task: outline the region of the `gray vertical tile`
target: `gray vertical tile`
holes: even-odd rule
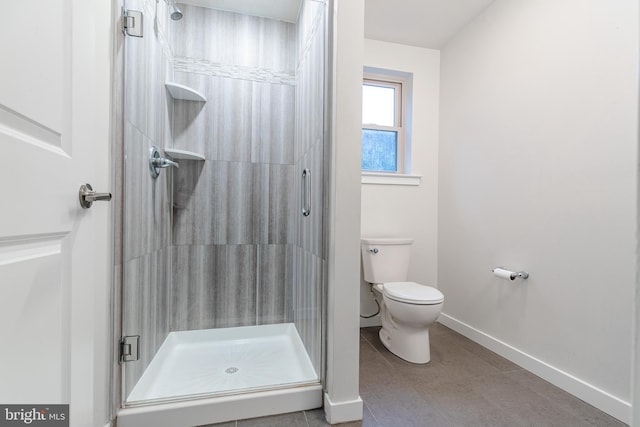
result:
[[[222,160],[240,162],[251,162],[251,152],[252,96],[253,87],[252,82],[243,80],[181,72],[175,74],[179,83],[187,85],[203,93],[207,99],[206,103],[187,101],[175,101],[172,129],[174,147],[196,152],[211,160]]]
[[[170,247],[128,261],[124,264],[123,307],[123,323],[122,327],[123,335],[140,335],[140,360],[125,364],[125,397],[129,394],[157,351],[169,332],[169,289]]]
[[[295,272],[293,285],[294,301],[294,323],[316,371],[320,373],[322,344],[321,341],[321,313],[322,269],[322,260],[311,253],[297,247],[295,254]]]
[[[253,245],[216,245],[214,279],[216,290],[215,308],[216,312],[216,327],[230,327],[252,325],[256,324],[256,268],[257,246]]]
[[[215,266],[215,246],[174,246],[171,294],[171,331],[211,328],[215,326],[215,301],[216,297]]]
[[[313,71],[310,84],[310,96],[312,100],[310,104],[310,125],[311,141],[316,142],[322,140],[324,129],[324,71],[325,63],[324,50],[325,36],[324,27],[321,26],[316,33],[310,50],[309,69]]]
[[[169,317],[170,252],[170,248],[163,249],[128,261],[124,264],[123,309],[123,318],[122,331],[123,335],[140,335],[140,360],[126,364],[125,391],[127,396],[131,390],[149,364],[169,333]]]
[[[188,5],[183,5],[184,19],[173,23],[170,41],[175,56],[202,59],[221,64],[248,67],[257,67],[276,70],[293,70],[295,62],[295,24],[243,14]]]
[[[287,321],[287,290],[292,279],[288,268],[289,266],[287,245],[258,245],[257,292],[257,324],[264,324],[283,323]]]
[[[310,236],[309,250],[317,256],[321,257],[323,253],[323,217],[324,187],[323,170],[324,154],[323,150],[324,146],[320,139],[311,147],[310,154],[311,186],[311,202],[312,212],[309,218],[311,219],[309,232]]]
[[[253,229],[253,221],[252,186],[253,182],[252,175],[252,167],[250,163],[215,162],[214,178],[219,183],[215,186],[210,203],[211,211],[213,215],[213,234],[215,243],[236,244],[245,244],[252,243]]]
[[[124,107],[125,103],[124,90],[124,74],[125,70],[124,55],[124,34],[117,31],[116,51],[114,58],[114,62],[113,85],[115,94],[112,107],[113,125],[113,143],[111,151],[112,159],[112,167],[113,171],[112,186],[114,213],[114,262],[122,268],[123,256],[123,246],[124,202],[124,146],[125,142],[124,119]]]
[[[294,197],[296,189],[295,180],[293,176],[294,166],[284,165],[253,164],[253,193],[252,197],[253,239],[254,243],[263,243],[276,244],[287,243],[293,240],[294,227],[291,218]]]
[[[125,122],[125,148],[124,223],[123,230],[125,242],[124,247],[124,260],[135,258],[170,245],[170,226],[171,220],[169,179],[173,170],[165,169],[157,179],[152,179],[149,173],[148,161],[149,149],[153,143],[128,122]]]
[[[212,112],[210,118],[213,128],[211,138],[214,143],[210,146],[217,148],[217,153],[212,153],[207,157],[222,160],[240,162],[251,162],[251,154],[252,94],[253,87],[252,82],[248,81],[228,78],[213,78],[213,85],[214,97],[209,103],[211,107],[207,110]]]
[[[256,268],[257,248],[253,245],[193,245],[193,246],[174,246],[173,267],[172,304],[171,330],[188,330],[251,325],[255,324],[256,314]]]
[[[264,68],[278,70],[293,70],[295,67],[295,35],[296,31],[295,24],[269,19],[260,18],[258,24],[258,38],[257,61],[256,66]]]
[[[149,31],[146,37],[141,38],[125,37],[125,117],[145,135],[156,142],[164,140],[168,114],[167,105],[168,101],[164,86],[166,68],[168,60],[165,56],[155,32]],[[153,28],[153,17],[146,16],[148,28]]]
[[[176,172],[176,183],[174,187],[176,202],[174,213],[173,244],[252,244],[254,223],[252,198],[253,194],[253,184],[252,165],[247,163],[207,161],[205,162],[195,162]]]
[[[295,106],[295,86],[254,82],[253,86],[251,147],[252,151],[251,160],[255,163],[265,163],[294,164],[294,151],[293,146],[294,142]]]
[[[172,241],[173,245],[182,245],[206,242],[206,239],[198,240],[196,239],[205,235],[211,235],[211,221],[204,220],[212,214],[206,212],[204,208],[205,204],[203,198],[208,195],[201,190],[206,187],[207,179],[213,179],[209,174],[203,174],[205,165],[209,162],[197,161],[180,161],[180,169],[174,173],[173,182],[173,208]],[[199,218],[201,223],[196,223]],[[201,175],[204,175],[201,183]]]
[[[144,153],[147,145],[143,136],[130,122],[125,122],[124,133],[125,144],[124,159],[124,222],[123,226],[124,240],[124,261],[131,260],[147,252],[148,244],[146,232],[143,236],[142,218],[143,210],[147,204],[142,202],[142,198],[145,193],[145,179],[143,172]]]
[[[142,320],[142,310],[143,298],[146,297],[144,290],[148,277],[147,257],[137,258],[125,262],[124,267],[123,310],[124,314],[123,319],[123,335],[142,335],[143,331]],[[123,367],[125,375],[125,384],[124,397],[128,396],[135,384],[139,379],[150,360],[145,360],[144,357],[141,361],[129,363]],[[143,352],[143,356],[147,352]]]
[[[123,306],[119,303],[122,301],[123,283],[124,283],[123,272],[124,265],[120,264],[115,266],[113,271],[114,277],[113,289],[111,295],[113,307],[110,317],[110,321],[112,337],[111,358],[109,377],[112,385],[110,388],[109,399],[109,405],[110,411],[115,414],[121,406],[121,396],[123,381],[122,371],[119,363],[120,351],[119,345],[116,344],[116,340],[122,335],[122,312]]]
[[[170,245],[154,253],[153,266],[153,270],[155,274],[154,282],[155,290],[155,302],[152,308],[155,319],[155,346],[154,355],[157,349],[163,343],[171,329],[172,271],[173,268],[172,263],[173,259],[172,255],[173,249]]]

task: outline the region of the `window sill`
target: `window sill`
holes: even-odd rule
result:
[[[391,174],[387,173],[380,173],[362,172],[361,179],[361,184],[386,185],[393,185],[416,186],[420,186],[422,175]]]

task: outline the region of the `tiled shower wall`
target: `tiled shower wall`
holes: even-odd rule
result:
[[[293,277],[294,209],[292,196],[297,190],[294,177],[294,124],[296,36],[295,24],[182,4],[184,17],[181,21],[172,23],[170,43],[174,54],[175,80],[201,92],[208,98],[205,104],[176,100],[172,127],[174,147],[204,154],[206,161],[182,161],[180,170],[175,173],[172,238],[174,244],[171,329],[178,330],[255,325],[292,321],[291,305]]]
[[[320,373],[323,251],[322,231],[323,167],[324,2],[304,1],[298,24],[185,5],[183,20],[172,24],[171,41],[176,82],[198,89],[209,99],[206,104],[176,100],[172,126],[174,147],[203,154],[207,160],[182,162],[180,170],[174,175],[173,236],[174,252],[172,330],[238,326],[286,322],[295,323],[316,369]],[[308,218],[301,215],[301,175],[304,168],[312,170],[313,212]]]
[[[140,335],[140,361],[125,364],[125,398],[148,365],[169,332],[168,312],[169,312],[171,245],[170,233],[171,229],[170,174],[165,171],[155,180],[150,177],[148,163],[148,150],[153,145],[163,148],[170,132],[169,124],[172,108],[172,104],[166,93],[164,82],[171,71],[169,56],[163,46],[163,24],[166,20],[165,8],[156,8],[150,0],[125,0],[126,8],[144,12],[144,38],[124,37],[125,74],[124,81],[124,157],[123,262],[123,335]]]

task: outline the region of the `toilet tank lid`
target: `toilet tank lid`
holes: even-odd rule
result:
[[[361,237],[361,244],[380,245],[409,245],[413,243],[415,239],[409,238],[396,237],[392,238],[381,238]]]

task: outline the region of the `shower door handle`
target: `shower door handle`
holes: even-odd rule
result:
[[[310,169],[304,169],[302,173],[301,186],[302,184],[302,212],[303,216],[309,216],[311,212],[311,184]]]

